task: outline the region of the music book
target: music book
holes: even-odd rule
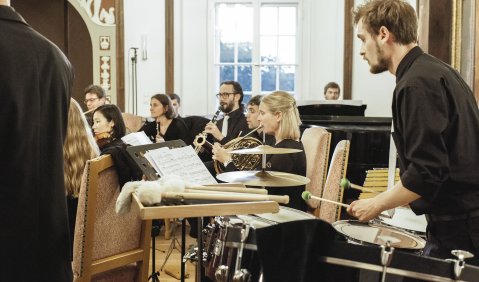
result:
[[[194,150],[192,146],[185,146],[187,147],[173,148],[163,147],[145,152],[144,157],[150,162],[153,167],[161,177],[168,175],[177,175],[186,181],[196,185],[216,184],[217,183],[216,179],[212,176]]]
[[[121,140],[130,145],[133,146],[143,145],[152,144],[152,142],[145,133],[144,131],[139,131],[141,132],[135,132],[128,134],[121,138]]]

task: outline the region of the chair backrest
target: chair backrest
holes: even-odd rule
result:
[[[310,191],[313,196],[321,197],[323,189],[326,179],[328,164],[330,146],[331,134],[321,127],[313,127],[305,129],[301,138],[307,161],[307,167],[306,176],[311,180],[306,186],[306,191]],[[311,208],[315,209],[314,215],[319,211],[320,201],[316,200],[308,200],[307,203]]]
[[[128,113],[122,113],[123,121],[124,119],[126,129],[126,133],[138,132],[145,122],[145,118],[143,117]]]
[[[74,281],[147,281],[150,244],[151,221],[141,221],[139,210],[133,209],[127,214],[119,216],[115,213],[115,204],[120,191],[117,174],[114,168],[112,159],[110,155],[104,155],[87,162],[83,175],[79,198],[74,239],[73,264]]]
[[[321,197],[338,202],[342,202],[343,194],[343,190],[341,187],[341,181],[346,175],[349,153],[350,141],[346,140],[342,140],[337,144],[332,157],[324,189]],[[341,206],[325,202],[320,204],[319,214],[319,218],[331,223],[332,223],[340,219]]]

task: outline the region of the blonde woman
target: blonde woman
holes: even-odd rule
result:
[[[86,161],[99,156],[99,149],[94,139],[88,123],[78,103],[73,99],[71,99],[68,115],[68,125],[65,139],[63,147],[64,167],[64,183],[66,191],[68,212],[70,228],[71,241],[73,244],[74,229],[75,225],[79,191],[80,190],[81,180]]]
[[[259,107],[259,113],[258,120],[263,126],[263,131],[267,134],[275,137],[275,142],[273,146],[279,148],[291,148],[303,150],[298,153],[270,155],[267,156],[267,170],[285,172],[305,176],[306,174],[306,158],[303,145],[300,141],[300,127],[301,122],[295,99],[289,93],[282,91],[277,91],[263,97]],[[288,206],[299,210],[306,211],[308,207],[300,195],[305,189],[304,185],[292,187],[267,187],[269,194],[282,195],[289,195],[290,199]]]

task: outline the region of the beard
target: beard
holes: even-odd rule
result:
[[[373,65],[370,65],[370,72],[374,74],[378,74],[387,71],[390,64],[390,60],[386,59],[384,56],[382,49],[380,49],[379,45],[376,41],[376,46],[377,62],[378,60],[377,64]]]
[[[226,103],[221,103],[221,108],[223,113],[229,113],[233,110],[234,106],[234,101],[229,101]]]

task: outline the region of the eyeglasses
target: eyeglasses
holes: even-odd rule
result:
[[[236,92],[232,93],[224,92],[225,93],[220,93],[216,94],[216,96],[219,100],[221,98],[225,98],[229,97],[229,95],[239,94]]]
[[[85,99],[84,102],[86,104],[89,102],[94,102],[95,100],[99,100],[99,98],[91,98],[89,99]]]

